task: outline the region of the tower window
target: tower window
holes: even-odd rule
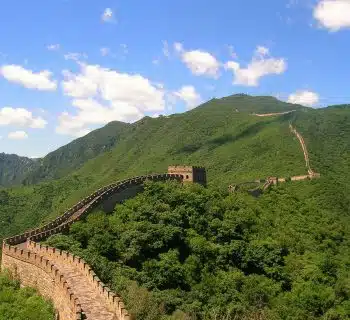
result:
[[[189,175],[186,175],[186,179],[189,179]]]

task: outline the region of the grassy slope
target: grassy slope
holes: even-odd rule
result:
[[[289,132],[288,123],[294,115],[289,114],[281,117],[258,118],[249,114],[253,112],[269,112],[290,110],[291,106],[278,101],[272,98],[230,97],[228,102],[217,100],[211,101],[187,113],[154,119],[146,118],[126,128],[122,138],[116,147],[87,162],[84,166],[65,177],[58,180],[24,188],[20,187],[5,190],[5,195],[0,196],[0,236],[20,232],[43,221],[58,215],[88,193],[107,183],[128,177],[153,172],[165,172],[168,164],[180,164],[201,165],[207,167],[209,184],[226,187],[230,183],[265,177],[269,175],[285,176],[306,173],[305,166],[298,140]],[[323,111],[317,110],[313,112],[298,112],[297,125],[305,123],[305,129],[301,126],[301,132],[306,134],[306,142],[310,144],[311,162],[313,167],[314,152],[319,152],[321,157],[326,147],[333,142],[323,138],[313,146],[307,133],[308,126],[316,124],[312,117],[324,117]],[[329,129],[337,132],[341,123],[337,123],[325,128],[325,135]],[[350,136],[346,133],[338,139],[347,142]],[[235,112],[246,107],[249,112]],[[333,159],[330,164],[337,162]],[[345,113],[350,113],[346,108]]]
[[[331,107],[319,110],[309,110],[309,112],[295,113],[295,123],[297,128],[302,134],[307,145],[312,167],[323,175],[322,184],[322,188],[319,188],[319,192],[322,192],[324,196],[328,198],[328,202],[343,209],[343,213],[350,213],[350,186],[349,182],[350,178],[350,105],[346,107]]]
[[[234,113],[231,106],[222,106],[218,108],[212,106],[204,108],[199,108],[188,113],[160,119],[146,119],[138,124],[128,132],[128,138],[121,141],[118,147],[107,153],[89,162],[77,173],[82,176],[90,175],[96,181],[97,185],[106,183],[120,177],[127,177],[135,174],[153,172],[164,172],[169,164],[189,164],[205,166],[208,172],[208,178],[210,183],[242,181],[273,175],[283,176],[302,173],[305,171],[302,154],[298,142],[288,131],[288,117],[258,118],[246,113]]]

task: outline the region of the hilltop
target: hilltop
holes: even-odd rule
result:
[[[128,177],[155,172],[166,172],[168,164],[186,164],[204,166],[207,170],[209,186],[226,189],[229,184],[253,180],[270,176],[279,176],[286,177],[306,173],[305,163],[299,142],[290,131],[288,126],[290,122],[302,133],[309,149],[311,163],[314,169],[324,177],[319,183],[324,184],[320,190],[329,190],[331,201],[346,208],[348,199],[349,159],[350,132],[348,127],[350,112],[349,108],[328,108],[316,110],[282,102],[272,97],[254,97],[243,95],[235,95],[226,98],[211,100],[188,112],[155,118],[146,117],[133,124],[112,123],[53,152],[47,159],[52,159],[43,166],[38,175],[31,174],[31,179],[27,178],[28,183],[47,179],[47,181],[24,187],[18,186],[2,190],[0,194],[0,235],[17,233],[58,215],[86,195],[104,185]],[[296,110],[286,115],[271,117],[256,117],[251,113],[282,112]],[[336,190],[331,187],[335,182],[338,186]],[[87,152],[89,146],[92,152]]]
[[[38,183],[44,181],[61,178],[69,174],[80,167],[89,160],[112,149],[121,140],[127,140],[135,129],[146,122],[154,126],[155,123],[160,124],[163,117],[152,122],[150,117],[146,117],[133,124],[130,124],[117,121],[113,121],[101,128],[93,131],[83,137],[77,139],[66,145],[61,147],[42,158],[32,159],[10,155],[2,154],[2,162],[0,162],[0,186],[27,185]],[[288,111],[296,109],[303,109],[303,107],[294,105],[280,101],[274,97],[264,96],[260,96],[254,97],[242,94],[238,94],[218,99],[213,99],[203,104],[194,110],[199,110],[201,117],[207,117],[215,109],[221,108],[221,116],[231,116],[230,112],[240,112],[245,114],[271,112],[279,112]],[[184,114],[178,115],[173,115],[165,118],[178,119],[185,119],[189,115],[198,114],[198,111],[193,110]],[[213,129],[220,124],[213,122],[207,125]],[[191,146],[185,146],[185,148],[191,148]],[[174,125],[172,121],[170,125]]]

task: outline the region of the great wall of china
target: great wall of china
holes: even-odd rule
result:
[[[256,192],[258,189],[263,191],[269,188],[270,186],[289,181],[298,181],[310,179],[316,179],[320,177],[320,174],[315,172],[311,169],[307,148],[304,140],[302,136],[290,122],[289,126],[290,130],[298,139],[302,149],[307,170],[307,174],[295,176],[292,176],[288,178],[282,177],[268,177],[264,179],[258,179],[253,181],[245,182],[239,184],[229,185],[228,190],[230,193],[237,191],[241,186],[248,185],[254,185],[258,186],[263,183],[262,188],[258,187],[257,189],[253,189],[250,193],[254,195],[254,194],[259,195],[259,192]],[[252,116],[264,117],[279,116],[292,113],[297,110],[290,110],[290,111],[275,113],[269,113],[261,114],[253,113]]]
[[[57,320],[131,320],[135,318],[126,309],[121,297],[115,293],[102,282],[87,263],[83,259],[68,252],[42,245],[38,242],[43,241],[54,234],[67,232],[72,224],[80,220],[97,207],[108,203],[109,208],[114,208],[115,203],[131,196],[123,191],[130,190],[134,193],[140,191],[134,188],[139,187],[147,180],[155,181],[176,180],[185,183],[197,182],[206,185],[206,174],[204,168],[180,166],[169,166],[167,174],[156,174],[137,177],[121,181],[101,188],[79,202],[56,219],[43,226],[3,240],[1,268],[10,270],[14,276],[20,280],[22,286],[29,286],[37,288],[42,295],[52,301],[55,307]],[[308,175],[292,177],[291,180],[301,180],[319,177],[319,174],[313,172],[310,167],[308,153],[303,137],[290,124],[290,129],[298,139],[303,149]],[[285,181],[287,179],[270,177],[265,180],[263,188],[267,188],[272,184]],[[286,113],[263,114],[254,114],[258,116],[274,116]]]
[[[67,252],[41,245],[37,242],[47,239],[51,235],[68,231],[73,223],[80,220],[87,214],[114,195],[122,192],[126,189],[141,185],[147,180],[155,181],[178,180],[185,182],[194,181],[205,184],[205,171],[199,169],[198,178],[194,176],[196,168],[188,167],[169,167],[169,174],[141,176],[121,181],[101,188],[75,205],[53,221],[43,226],[3,240],[2,255],[2,269],[9,269],[20,281],[22,286],[29,286],[37,288],[42,295],[52,301],[56,310],[56,319],[63,320],[129,320],[133,319],[126,309],[121,297],[109,289],[97,276],[92,269],[83,259]],[[178,170],[184,174],[177,174]]]

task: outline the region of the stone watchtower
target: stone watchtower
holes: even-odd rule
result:
[[[168,174],[179,174],[183,176],[183,183],[197,183],[201,184],[205,186],[206,184],[206,172],[204,167],[188,166],[169,166],[168,169]]]

